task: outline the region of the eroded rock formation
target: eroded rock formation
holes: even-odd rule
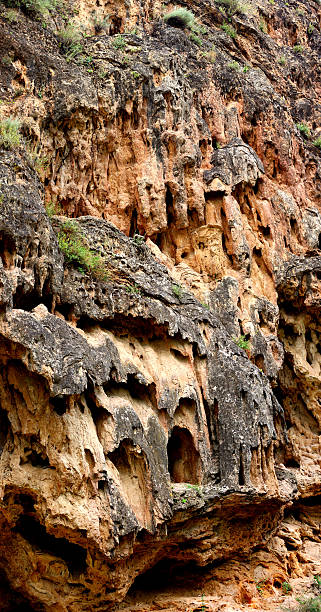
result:
[[[18,9],[1,5],[1,126],[7,117],[20,119],[20,146],[0,149],[0,362],[0,444],[1,502],[0,609],[68,612],[100,610],[215,610],[278,609],[289,583],[295,593],[321,571],[320,354],[321,211],[320,206],[320,8],[318,2],[248,2],[247,6],[219,1],[186,3],[197,19],[194,31],[164,23],[163,17],[174,5],[138,2],[85,3],[81,0],[44,14],[42,23],[32,4]],[[82,33],[82,42],[60,42],[69,17]]]

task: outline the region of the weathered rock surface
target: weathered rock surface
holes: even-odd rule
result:
[[[321,133],[320,78],[320,8],[318,2],[251,2],[233,11],[219,2],[188,2],[200,25],[194,33],[165,24],[161,16],[173,7],[156,2],[90,3],[80,0],[39,20],[28,4],[25,11],[1,5],[1,118],[19,117],[22,144],[13,151],[0,147],[0,527],[0,610],[68,612],[120,610],[277,610],[285,597],[283,583],[291,584],[294,594],[311,585],[313,574],[321,573],[320,506],[321,485],[320,438],[321,329],[319,324],[321,268],[320,149],[316,144]],[[56,33],[70,18],[84,29],[81,46],[61,45]],[[71,257],[74,240],[83,251]]]

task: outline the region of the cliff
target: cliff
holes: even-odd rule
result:
[[[321,71],[321,9],[318,1],[270,0],[196,0],[180,4],[183,11],[170,15],[176,4],[133,0],[64,0],[9,0],[0,6],[0,252],[0,500],[0,609],[4,611],[82,612],[91,611],[279,610],[281,605],[295,605],[295,597],[305,589],[312,593],[313,576],[321,574],[321,464],[320,460],[321,306]]]

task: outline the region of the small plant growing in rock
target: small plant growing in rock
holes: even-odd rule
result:
[[[135,245],[139,246],[143,244],[145,240],[145,236],[137,233],[135,233],[133,237],[133,241]]]
[[[286,59],[284,55],[278,58],[278,63],[281,65],[285,65],[286,63]]]
[[[302,134],[306,137],[310,137],[310,130],[307,124],[303,123],[297,123],[296,126],[297,128],[300,132]]]
[[[295,609],[291,608],[291,612],[321,612],[321,596],[316,596],[318,597],[312,597],[303,599],[299,598],[297,600],[299,604]]]
[[[267,31],[267,27],[265,22],[263,18],[261,16],[260,21],[259,28],[261,32],[265,33],[266,35]]]
[[[191,40],[197,44],[198,46],[202,46],[203,44],[203,43],[200,37],[196,34],[193,32],[191,32],[189,36]]]
[[[10,23],[17,23],[18,19],[18,14],[16,10],[14,9],[8,9],[5,15],[5,17],[9,22]]]
[[[321,590],[321,579],[320,575],[314,575],[313,579],[314,581],[315,586],[317,587],[320,592]]]
[[[245,335],[240,335],[239,338],[235,338],[235,337],[232,338],[235,343],[238,347],[244,349],[242,350],[249,351],[250,349],[250,341],[246,339]]]
[[[285,580],[282,584],[282,590],[284,594],[287,594],[292,591],[292,588],[290,584],[286,581]]]
[[[179,299],[181,299],[183,291],[181,286],[178,284],[173,284],[172,286],[172,290],[175,296]]]
[[[138,245],[136,246],[141,246],[145,241],[145,236],[143,236],[140,234],[134,234],[133,239],[134,244]]]
[[[260,581],[256,583],[256,587],[260,595],[262,595],[264,588],[266,584],[266,580],[261,580],[263,581]]]
[[[56,0],[8,0],[7,3],[10,7],[15,7],[25,9],[27,12],[35,14],[38,18],[40,16],[45,18],[50,13],[54,12],[57,8],[57,4]]]
[[[234,39],[236,38],[237,34],[234,28],[230,25],[225,22],[221,25],[221,29],[229,36]]]
[[[127,44],[125,38],[120,34],[119,34],[115,36],[112,41],[112,44],[115,49],[122,50],[126,47]]]
[[[83,47],[81,43],[82,39],[82,33],[76,25],[70,22],[63,28],[57,31],[57,35],[62,47],[67,53],[68,59],[71,59],[83,51]]]
[[[321,137],[319,137],[313,141],[313,145],[319,148],[320,150],[321,148]]]
[[[100,18],[94,13],[93,12],[92,19],[93,24],[95,31],[95,33],[98,34],[102,32],[107,32],[109,28],[110,23],[109,22],[109,16],[103,17],[105,18]]]
[[[304,50],[302,45],[301,44],[297,44],[293,46],[293,51],[296,53],[302,53],[303,51]]]
[[[52,200],[48,202],[45,207],[47,215],[48,215],[49,219],[52,219],[53,216],[58,215],[62,215],[63,213],[63,211],[60,204],[58,203],[54,203]]]
[[[246,5],[242,5],[238,0],[215,0],[216,4],[223,8],[226,13],[230,16],[232,16],[237,13],[241,13],[246,11],[247,10],[247,6]]]
[[[19,120],[11,117],[1,120],[0,123],[0,144],[6,149],[15,149],[19,147],[21,143],[20,138],[20,124]]]
[[[130,294],[141,295],[141,290],[139,286],[135,283],[133,285],[129,284],[126,287],[126,292]]]
[[[29,141],[26,146],[27,156],[29,163],[40,176],[47,168],[49,163],[48,157],[41,155],[36,146]]]
[[[240,69],[240,64],[236,61],[235,60],[233,61],[228,64],[228,68],[232,69],[236,71],[239,71]]]
[[[165,23],[172,26],[183,29],[189,27],[191,27],[194,22],[195,18],[194,14],[190,11],[182,7],[180,7],[164,15],[163,19]]]
[[[64,255],[65,259],[68,263],[76,266],[80,272],[84,273],[86,271],[92,274],[97,280],[104,281],[108,280],[108,273],[106,269],[106,263],[104,259],[101,255],[97,255],[86,243],[86,239],[80,229],[74,221],[68,220],[62,226],[58,234],[58,244],[60,249]]]

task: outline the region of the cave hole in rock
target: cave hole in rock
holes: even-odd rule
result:
[[[262,256],[262,249],[258,247],[254,247],[253,250],[253,256],[258,257],[256,258],[261,258]]]
[[[47,455],[45,447],[40,443],[35,435],[31,435],[29,439],[25,441],[24,454],[20,458],[20,464],[23,465],[29,462],[33,467],[42,468],[49,468],[54,469],[50,464],[49,459]]]
[[[74,307],[72,304],[66,303],[62,303],[56,307],[56,311],[55,314],[58,313],[64,317],[66,321],[74,319],[73,318],[74,312]]]
[[[10,428],[10,423],[8,418],[7,413],[1,406],[0,409],[0,457],[2,453],[7,440],[8,435]]]
[[[14,240],[3,232],[0,232],[0,256],[2,260],[4,268],[7,269],[14,266],[14,260],[16,252],[16,248]]]
[[[172,587],[174,584],[178,587],[183,587],[187,584],[195,584],[195,577],[199,575],[200,579],[205,568],[200,568],[194,561],[188,560],[185,562],[169,558],[165,558],[155,564],[153,567],[137,577],[128,592],[128,598],[137,592],[162,591]]]
[[[217,204],[222,203],[225,192],[223,191],[210,191],[204,193],[205,201],[213,201]]]
[[[135,208],[132,212],[131,217],[130,228],[129,232],[129,236],[132,237],[137,233],[137,211]]]
[[[260,187],[262,183],[262,179],[258,178],[256,181],[255,186],[254,184],[253,191],[256,196],[257,195],[259,191]]]
[[[71,574],[76,576],[86,571],[86,550],[79,545],[69,542],[66,538],[56,537],[48,533],[43,525],[42,525],[33,517],[22,515],[18,521],[15,530],[33,546],[44,552],[48,553],[65,561]]]
[[[210,406],[208,402],[203,398],[203,402],[204,406],[210,442],[212,451],[217,447],[218,439],[218,402],[215,397],[211,406]]]
[[[264,358],[263,354],[259,354],[255,355],[255,365],[261,370],[265,373],[265,365]]]
[[[187,362],[189,360],[189,356],[184,354],[179,350],[173,347],[170,348],[170,353],[176,358],[186,364],[186,360]]]
[[[292,217],[290,219],[290,225],[292,234],[293,234],[297,237],[298,237],[299,231],[299,227],[296,219]]]
[[[23,513],[24,515],[29,514],[33,514],[35,511],[34,503],[35,505],[35,499],[30,495],[26,493],[17,493],[11,490],[6,487],[4,496],[3,501],[6,506],[16,506],[17,515]]]
[[[194,209],[188,209],[187,212],[188,217],[189,225],[191,228],[196,228],[200,225],[198,212]]]
[[[110,22],[109,35],[112,36],[116,34],[119,34],[121,29],[122,24],[122,20],[120,17],[114,16],[110,16]]]
[[[109,395],[117,394],[117,392],[122,390],[128,392],[131,398],[142,401],[147,404],[152,404],[153,407],[157,408],[156,385],[155,383],[145,384],[141,383],[137,378],[136,374],[127,374],[127,382],[123,382],[119,383],[116,381],[111,380],[103,385],[104,391]]]
[[[193,438],[189,430],[175,425],[172,431],[167,445],[168,459],[168,468],[172,482],[183,483],[199,484],[200,480],[200,457],[198,451],[196,450]]]
[[[239,485],[242,486],[245,484],[245,476],[243,459],[242,454],[242,447],[240,444],[239,458],[240,456],[239,463],[239,475],[238,479],[239,481]]]
[[[312,367],[314,359],[313,350],[313,342],[310,328],[305,331],[305,336],[306,356],[306,360]]]
[[[175,222],[175,214],[173,202],[173,196],[170,189],[168,185],[167,184],[166,191],[165,200],[166,206],[167,222],[168,226]]]
[[[66,396],[58,395],[60,396],[51,397],[49,403],[50,407],[55,411],[57,415],[61,416],[66,413],[69,404],[68,399]]]
[[[116,449],[108,454],[108,458],[114,465],[118,472],[123,496],[128,502],[140,523],[145,525],[150,523],[151,482],[149,466],[147,458],[143,449],[128,438],[124,438]]]
[[[92,473],[93,469],[94,471],[95,463],[95,458],[91,450],[87,448],[84,449],[85,454],[85,458],[89,467]]]
[[[139,112],[137,100],[134,100],[133,103],[133,107],[131,115],[132,122],[132,126],[135,130],[136,129],[139,127],[140,119],[140,112]],[[148,189],[149,185],[148,187],[147,185],[147,191]]]
[[[284,463],[285,467],[292,468],[296,468],[296,469],[300,468],[300,462],[296,460],[293,456],[288,456],[286,455],[284,459]]]
[[[221,481],[221,477],[219,461],[219,436],[218,413],[219,408],[217,399],[215,397],[211,406],[203,395],[203,402],[205,413],[210,445],[211,454],[213,459],[212,473],[211,478],[216,484]]]
[[[261,225],[260,227],[259,225],[259,231],[260,229],[263,235],[263,236],[268,237],[271,235],[271,231],[269,226],[265,226]]]

